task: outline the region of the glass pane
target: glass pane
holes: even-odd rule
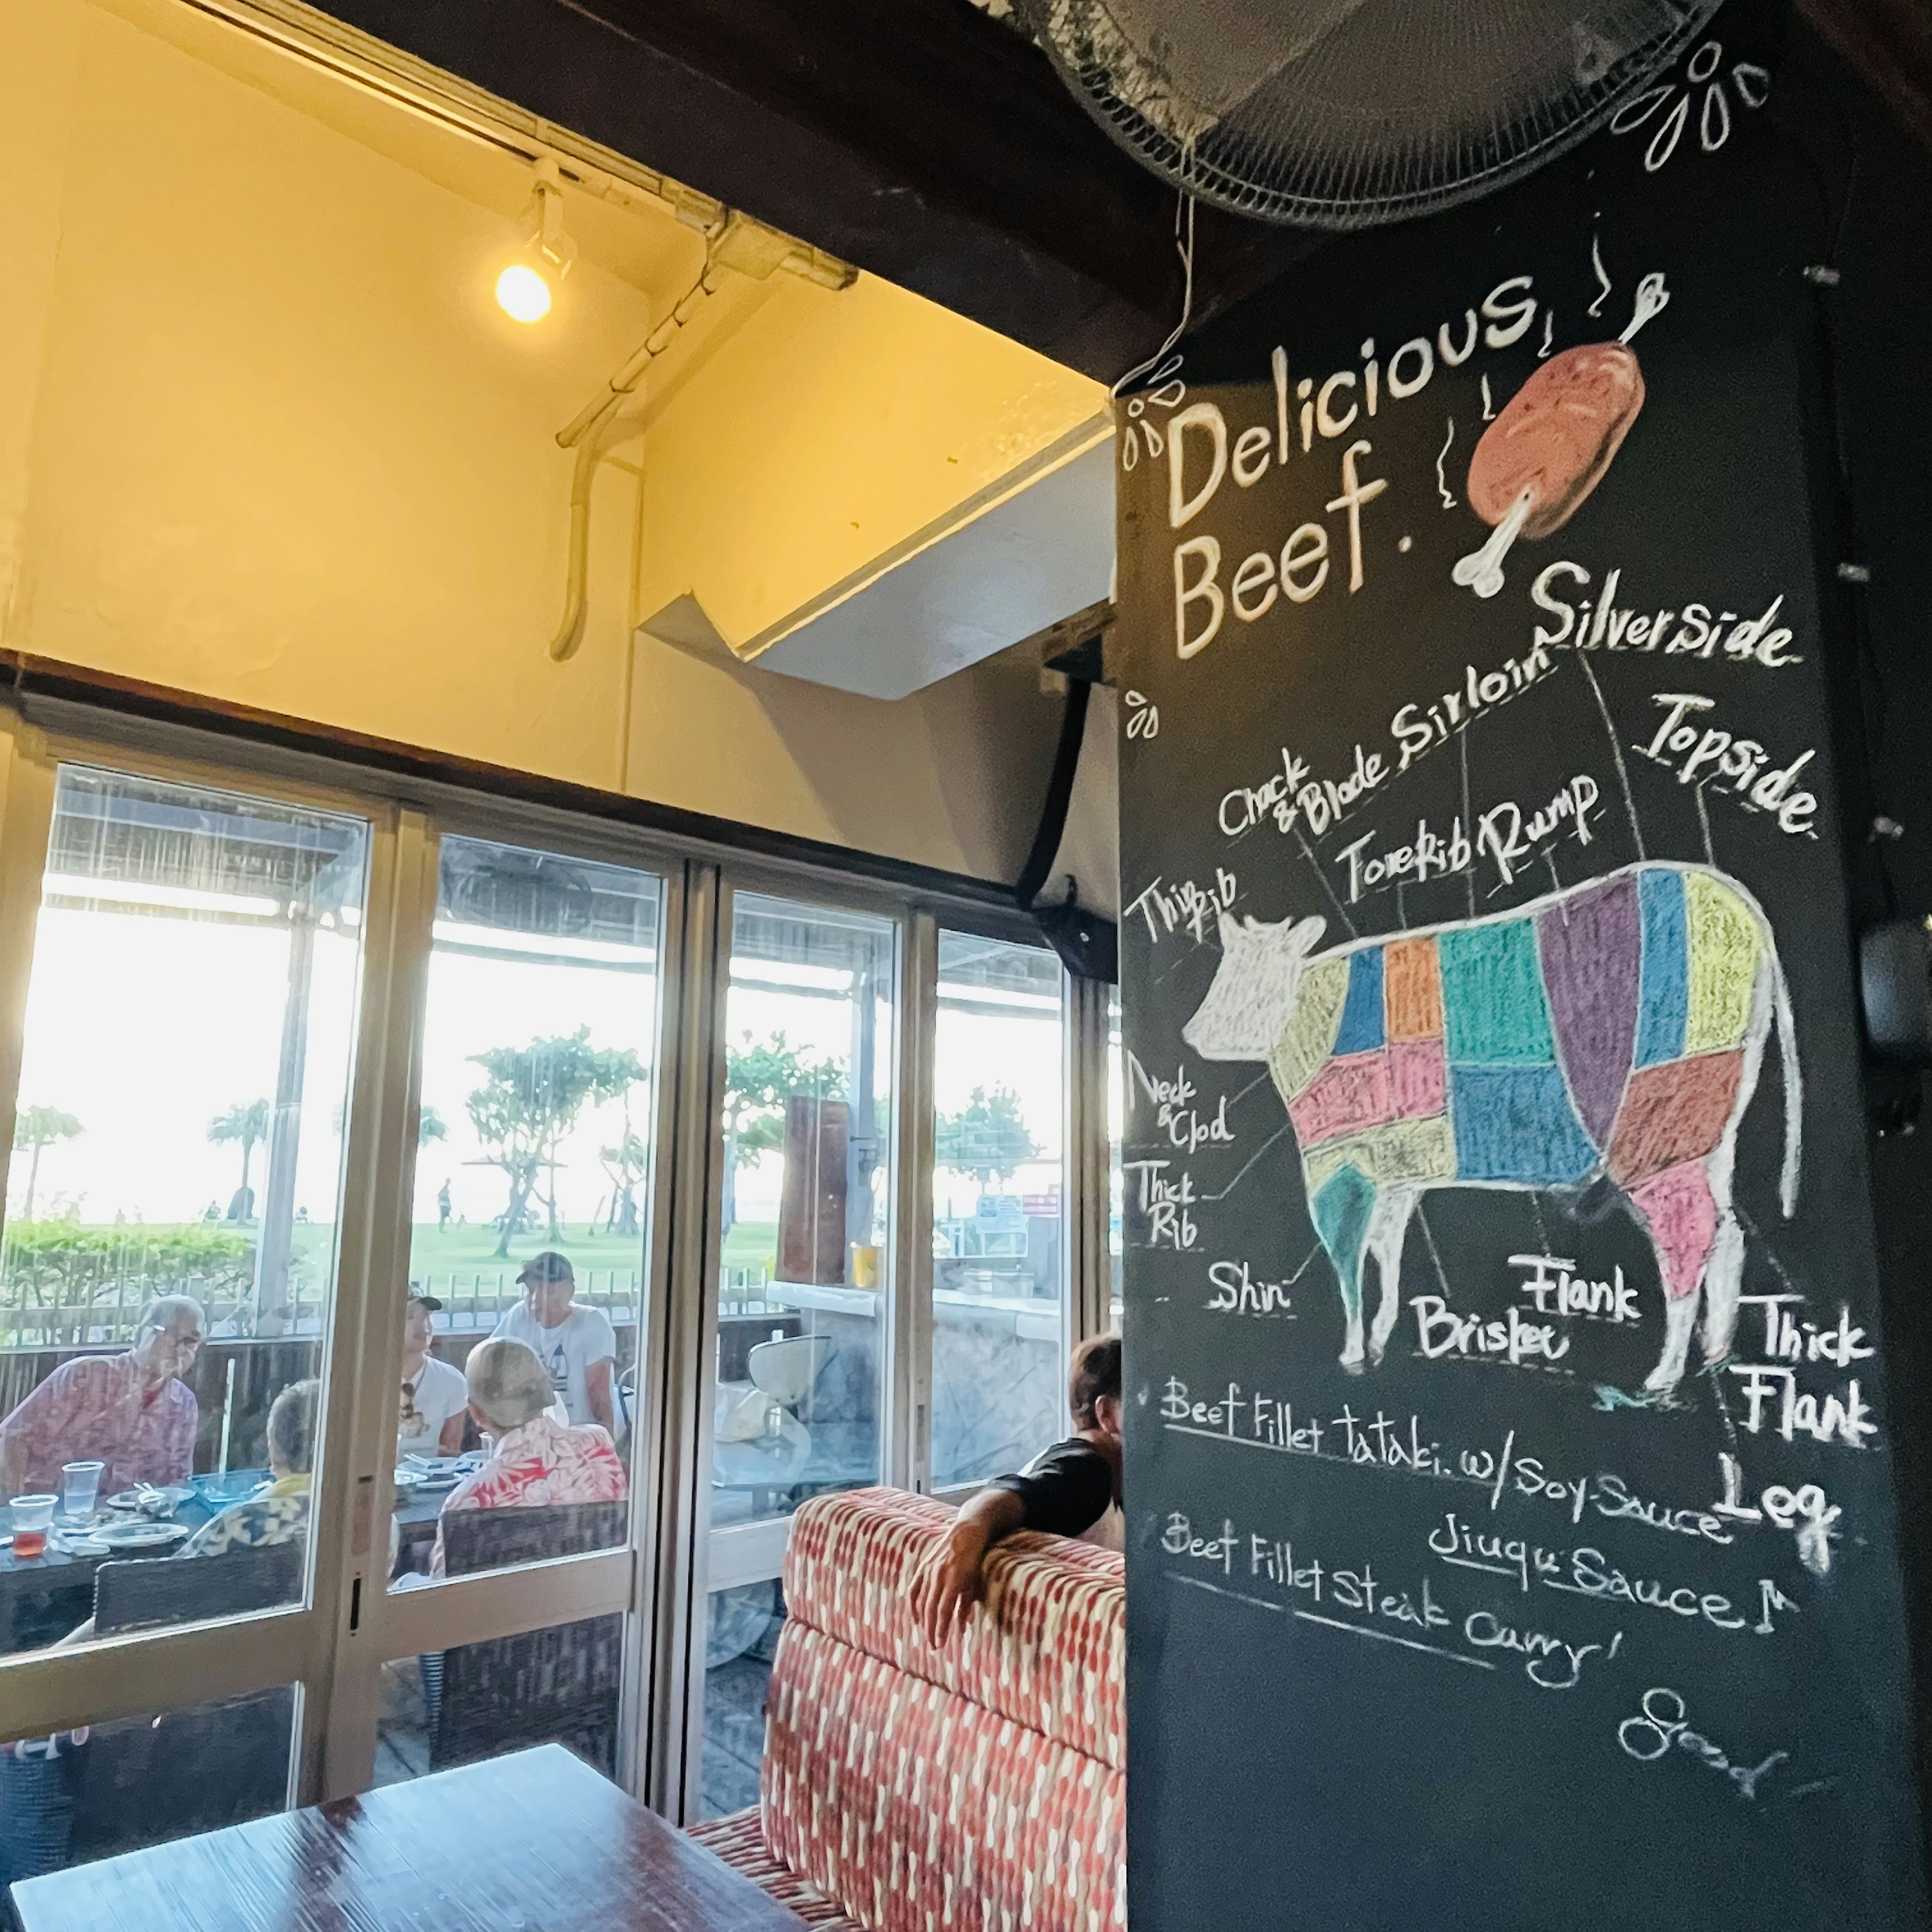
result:
[[[238,1824],[286,1806],[298,1692],[286,1688],[0,1745],[0,1900],[11,1883],[179,1838]]]
[[[757,1804],[764,1734],[764,1708],[776,1649],[786,1616],[780,1583],[773,1579],[714,1592],[709,1596],[699,1819],[720,1818]]]
[[[0,1502],[14,1498],[0,1526],[0,1652],[39,1647],[76,1629],[98,1606],[102,1632],[255,1610],[302,1597],[321,1372],[336,1270],[342,1125],[357,1011],[368,826],[350,817],[79,767],[61,770],[34,946],[0,1272]],[[176,1553],[210,1559],[189,1570],[151,1560]]]
[[[454,836],[443,838],[423,1036],[410,1301],[402,1336],[397,1480],[397,1585],[620,1544],[626,1536],[626,1466],[634,1416],[638,1325],[646,1258],[662,884],[654,874]],[[510,1507],[543,1513],[521,1522],[443,1526],[447,1514]],[[475,1354],[489,1340],[510,1345]]]
[[[896,928],[890,920],[740,894],[735,902],[727,1031],[721,1280],[713,1387],[712,1532],[786,1515],[811,1495],[879,1480],[882,1311],[890,1293],[889,1174]]]
[[[940,934],[934,1062],[935,1126],[931,1469],[935,1489],[970,1482],[1018,1468],[1067,1431],[1064,1363],[1063,969],[1051,950],[946,932]]]
[[[614,1613],[390,1662],[383,1667],[374,1783],[384,1786],[538,1744],[561,1742],[608,1777],[614,1777],[624,1618]]]
[[[1121,1003],[1118,987],[1109,994],[1107,1108],[1109,1154],[1108,1243],[1109,1254],[1111,1329],[1120,1333],[1124,1312],[1124,1180],[1123,1154],[1126,1096]]]

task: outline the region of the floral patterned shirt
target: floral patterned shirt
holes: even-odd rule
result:
[[[259,1494],[228,1506],[202,1526],[177,1553],[182,1557],[214,1556],[238,1548],[262,1546],[300,1540],[306,1535],[310,1513],[311,1478],[308,1474],[292,1474],[278,1480]]]
[[[105,1463],[99,1489],[104,1498],[141,1480],[160,1486],[185,1482],[191,1474],[200,1408],[191,1391],[178,1378],[144,1392],[138,1364],[131,1352],[116,1355],[77,1357],[56,1369],[0,1424],[0,1433],[18,1456],[24,1451],[23,1490],[58,1492],[62,1463],[97,1459]]]
[[[626,1472],[608,1432],[598,1425],[567,1426],[545,1413],[498,1438],[484,1464],[449,1495],[440,1514],[458,1510],[622,1501],[627,1495]],[[440,1529],[431,1560],[431,1574],[440,1577],[446,1574],[444,1540]]]

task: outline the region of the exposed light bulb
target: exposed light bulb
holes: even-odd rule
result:
[[[496,296],[500,306],[513,320],[527,325],[538,322],[548,314],[554,303],[549,284],[535,268],[519,261],[504,268],[496,283]]]
[[[556,286],[568,274],[577,254],[576,244],[563,224],[562,177],[554,158],[543,157],[536,164],[533,200],[525,216],[529,232],[522,258],[503,268],[496,281],[496,294],[500,306],[513,319],[526,324],[540,321],[551,311]]]

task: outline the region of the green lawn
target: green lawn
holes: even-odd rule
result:
[[[642,1269],[642,1244],[636,1237],[619,1237],[572,1225],[554,1242],[539,1234],[524,1233],[512,1239],[508,1259],[498,1256],[496,1232],[486,1224],[452,1225],[445,1230],[434,1222],[416,1223],[412,1230],[410,1268],[412,1278],[483,1276],[486,1288],[500,1273],[508,1286],[529,1256],[551,1246],[566,1256],[580,1277],[590,1270],[602,1276],[611,1270]],[[774,1222],[740,1222],[724,1238],[723,1258],[725,1267],[745,1270],[771,1263],[776,1251],[776,1227]],[[326,1258],[334,1230],[326,1224],[300,1224],[295,1231],[297,1252],[310,1258],[318,1273]]]

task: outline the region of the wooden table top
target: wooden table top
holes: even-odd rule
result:
[[[320,1807],[303,1809],[19,1883],[12,1898],[26,1932],[799,1932],[804,1922],[559,1746],[550,1744]]]

